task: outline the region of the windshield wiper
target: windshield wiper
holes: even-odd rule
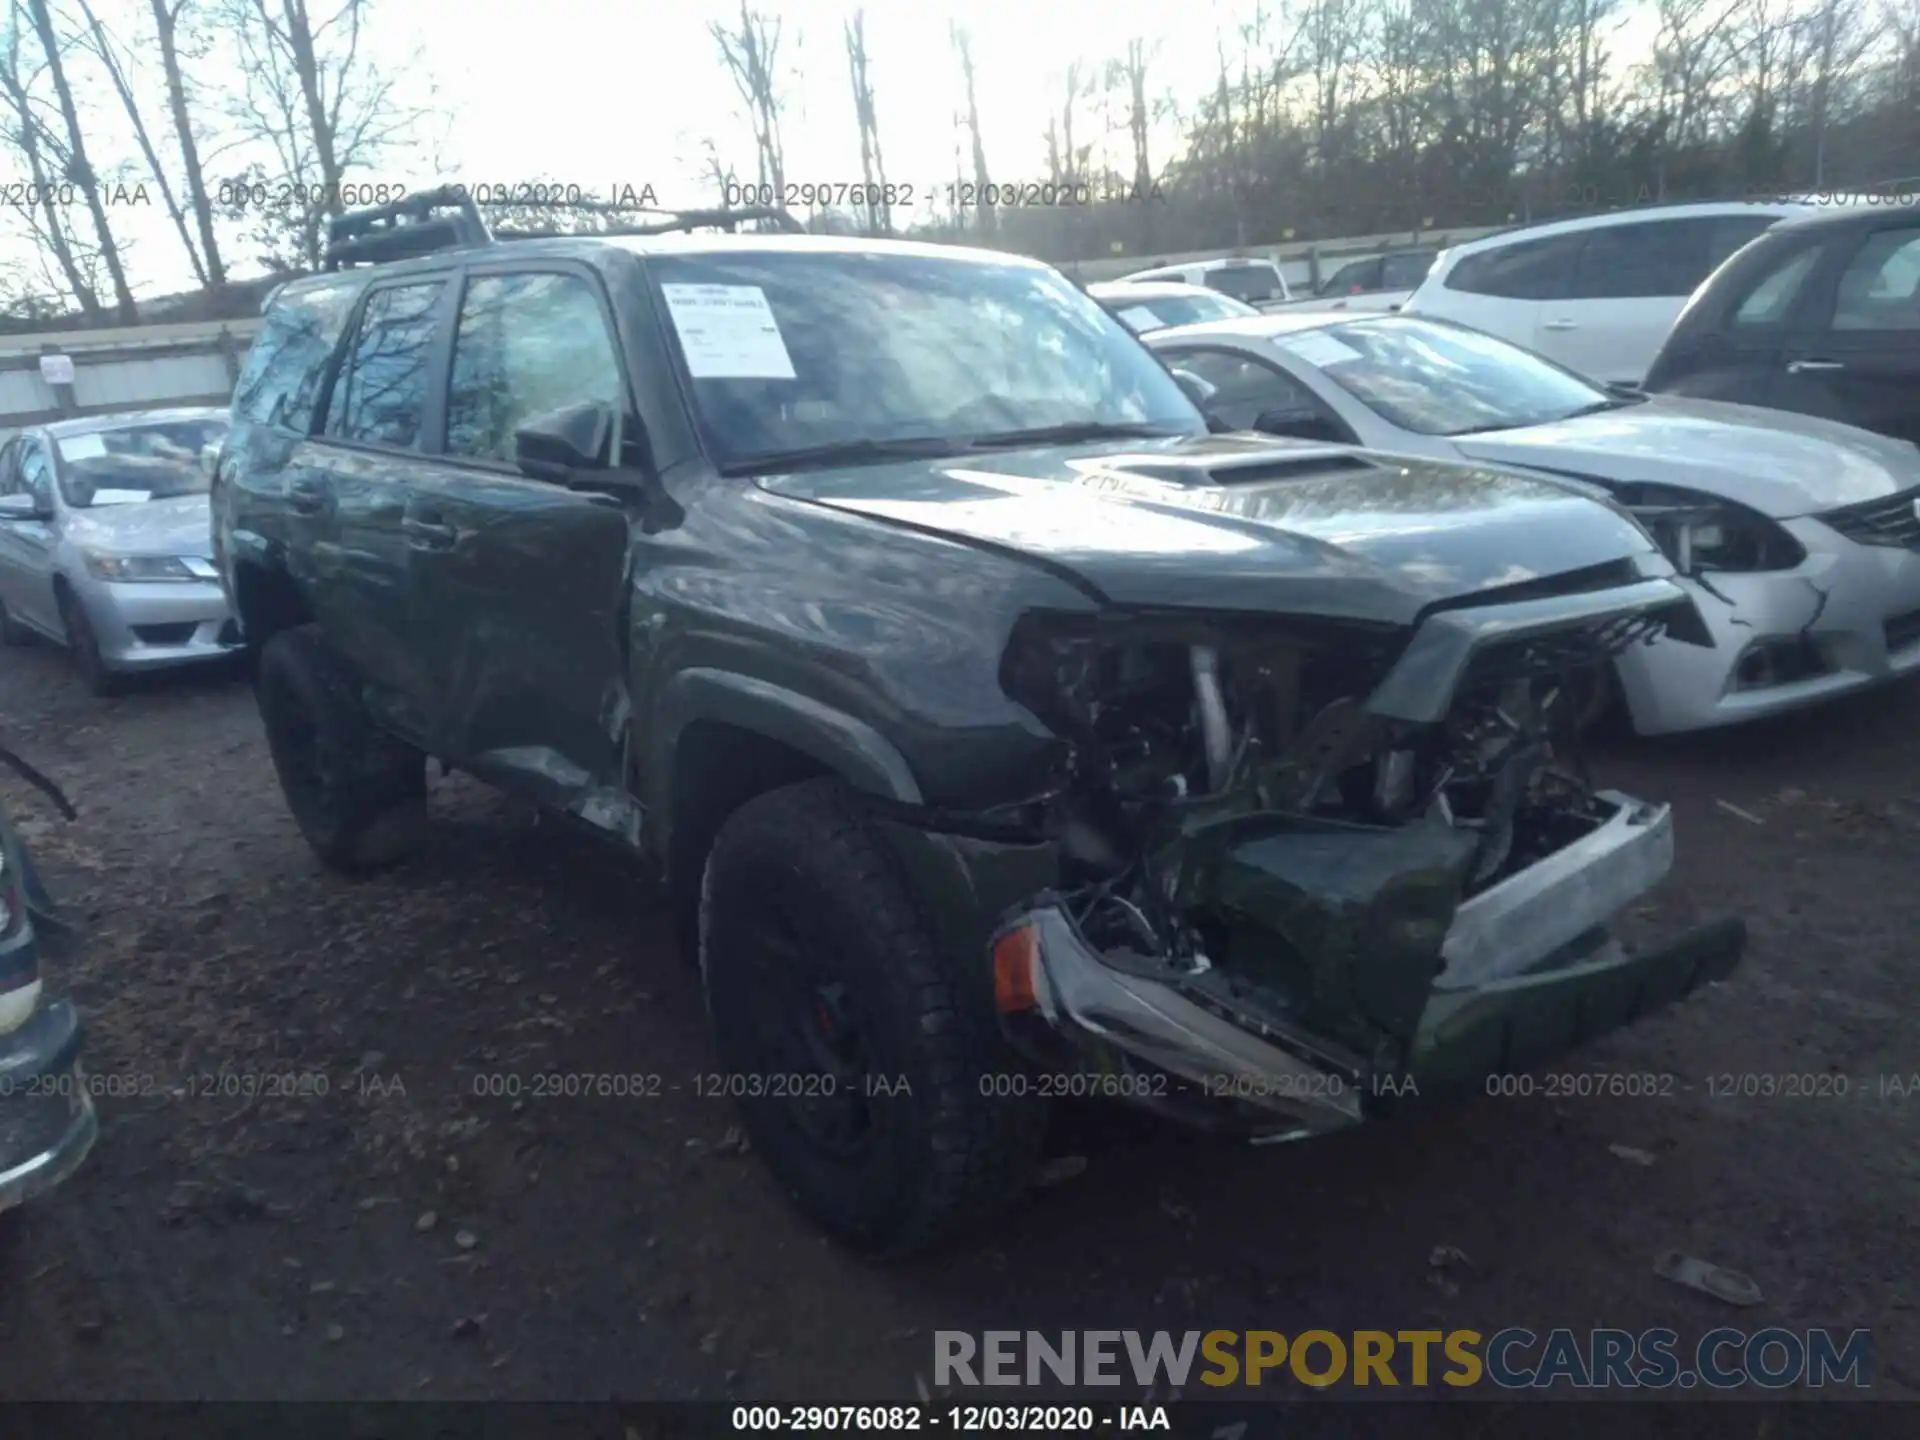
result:
[[[1125,438],[1171,438],[1187,433],[1182,430],[1148,422],[1104,423],[1098,422],[1071,422],[1062,424],[972,436],[965,442],[968,448],[978,449],[1053,444],[1063,444]]]
[[[860,439],[754,454],[720,464],[718,468],[722,475],[748,475],[828,466],[869,464],[897,460],[952,457],[964,453],[968,442],[940,436],[917,436],[892,439]]]

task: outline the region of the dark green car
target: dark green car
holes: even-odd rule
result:
[[[234,399],[234,427],[215,476],[215,551],[250,650],[271,753],[299,827],[327,863],[359,871],[400,859],[423,838],[428,756],[533,798],[665,871],[684,953],[700,962],[718,1053],[760,1153],[805,1210],[843,1239],[895,1252],[929,1242],[1007,1201],[1032,1174],[1050,1095],[1106,1095],[1269,1139],[1350,1126],[1404,1095],[1531,1065],[1730,971],[1743,945],[1738,921],[1713,923],[1654,953],[1624,953],[1606,923],[1666,874],[1673,850],[1668,809],[1588,784],[1577,735],[1605,661],[1632,643],[1701,643],[1700,622],[1650,538],[1626,515],[1571,484],[1209,430],[1186,393],[1126,329],[1049,267],[1000,253],[783,234],[661,233],[495,241],[458,195],[437,193],[335,222],[337,270],[288,284],[273,299]]]

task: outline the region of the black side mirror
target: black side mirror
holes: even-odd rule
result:
[[[1209,433],[1216,434],[1222,434],[1235,433],[1237,428],[1217,413],[1212,411],[1203,411]]]
[[[613,407],[601,402],[584,402],[537,416],[515,432],[515,460],[517,466],[527,477],[567,485],[578,471],[605,471],[610,468],[615,419]]]
[[[1311,410],[1290,408],[1273,408],[1261,412],[1254,421],[1254,428],[1260,432],[1276,436],[1334,443],[1346,443],[1335,427],[1323,416]]]

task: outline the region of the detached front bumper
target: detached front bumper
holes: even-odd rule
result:
[[[25,1024],[0,1039],[0,1212],[45,1192],[71,1175],[86,1157],[98,1136],[98,1121],[79,1062],[82,1033],[77,1013],[69,1002],[59,1001],[42,1006]]]
[[[1371,1098],[1460,1084],[1535,1064],[1614,1029],[1733,971],[1744,949],[1745,929],[1737,920],[1710,923],[1657,950],[1629,956],[1606,932],[1608,922],[1666,875],[1674,855],[1670,812],[1616,793],[1601,793],[1614,813],[1586,835],[1458,906],[1430,965],[1401,983],[1419,987],[1404,1010],[1418,1019],[1396,1042],[1364,1053],[1307,1021],[1315,1006],[1287,995],[1245,1004],[1246,988],[1217,970],[1181,975],[1152,958],[1100,952],[1087,942],[1057,897],[1046,896],[1000,931],[992,950],[1007,1037],[1039,1063],[1059,1065],[1063,1047],[1086,1069],[1142,1071],[1164,1076],[1185,1101],[1225,1101],[1262,1116],[1259,1125],[1288,1139],[1342,1128],[1362,1120]],[[1273,861],[1285,850],[1257,839],[1232,850],[1227,862],[1243,892],[1261,865],[1274,892],[1293,901],[1306,892]],[[1324,935],[1368,933],[1367,903],[1350,890],[1290,935],[1272,935],[1276,950],[1292,946],[1316,924]],[[1378,977],[1343,976],[1352,994],[1380,996]],[[1364,942],[1340,957],[1350,971],[1378,959]],[[1313,852],[1324,876],[1329,846],[1321,835]],[[1166,1096],[1168,1091],[1134,1086],[1113,1094]],[[1357,915],[1350,932],[1323,927],[1328,915],[1336,926]],[[1375,894],[1392,894],[1400,878],[1389,876]]]

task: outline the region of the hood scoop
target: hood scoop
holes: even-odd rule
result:
[[[1299,448],[1275,451],[1263,450],[1237,455],[1200,454],[1189,457],[1118,458],[1105,462],[1104,468],[1184,487],[1212,486],[1233,488],[1375,471],[1385,468],[1378,463],[1349,449],[1338,447]]]

